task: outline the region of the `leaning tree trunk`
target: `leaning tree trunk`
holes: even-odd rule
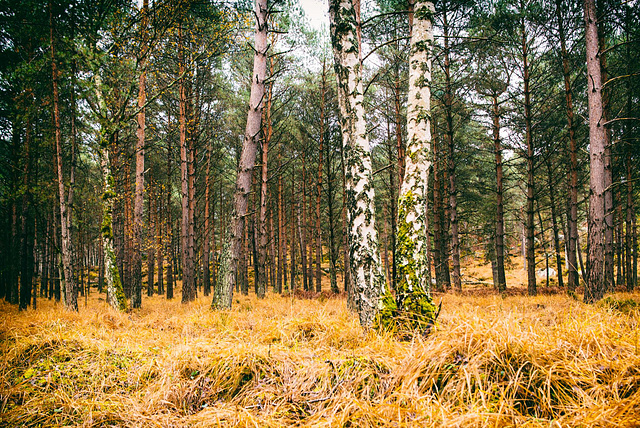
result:
[[[431,19],[435,10],[432,1],[417,0],[414,4],[414,15],[409,64],[409,88],[407,116],[408,137],[405,161],[405,173],[400,190],[398,206],[397,258],[398,268],[398,278],[395,301],[388,290],[384,295],[382,309],[377,319],[378,326],[428,331],[436,316],[435,306],[432,302],[430,295],[428,249],[427,206],[428,170],[430,166],[429,155],[431,139],[430,115],[431,57],[433,46],[433,31]]]
[[[605,132],[603,120],[602,83],[600,63],[598,58],[599,52],[598,35],[595,0],[584,0],[585,35],[587,66],[590,159],[590,191],[588,225],[588,261],[589,265],[587,283],[585,288],[584,301],[588,303],[594,302],[602,298],[604,294],[604,257],[605,225],[604,221],[605,211],[604,193],[606,189],[604,184],[605,170]]]
[[[67,204],[67,200],[64,181],[62,159],[62,145],[58,82],[58,74],[57,63],[55,57],[55,51],[53,21],[53,15],[50,4],[50,45],[52,73],[53,95],[53,115],[56,152],[57,175],[61,221],[61,243],[62,261],[64,273],[64,300],[66,309],[78,311],[77,296],[77,287],[75,282],[73,264],[72,266],[73,243],[70,230],[70,215]]]
[[[362,78],[362,65],[360,59],[360,42],[356,17],[357,11],[352,0],[329,0],[331,38],[335,59],[335,67],[338,85],[338,94],[343,144],[345,158],[347,205],[351,283],[353,288],[361,324],[366,327],[371,325],[378,311],[380,297],[386,287],[379,258],[378,241],[375,224],[374,194],[370,148],[364,114],[364,96]]]
[[[253,76],[247,121],[241,155],[238,170],[234,200],[234,212],[232,216],[232,224],[230,228],[230,236],[223,250],[219,271],[220,280],[217,284],[212,303],[213,308],[230,308],[232,303],[232,293],[237,280],[238,263],[241,249],[243,231],[247,209],[253,171],[260,134],[267,62],[267,25],[268,15],[267,0],[256,0],[255,6],[256,28],[255,35]]]

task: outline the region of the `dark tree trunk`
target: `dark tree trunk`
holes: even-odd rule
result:
[[[602,99],[602,80],[600,64],[598,57],[599,51],[598,33],[595,4],[594,0],[584,0],[585,37],[587,60],[588,100],[589,114],[590,170],[590,197],[588,226],[589,230],[588,243],[588,275],[584,298],[586,303],[591,303],[601,299],[605,293],[604,272],[605,232],[605,211],[606,139],[604,123],[604,115]]]
[[[504,248],[504,214],[503,191],[503,174],[502,151],[500,132],[500,112],[498,100],[498,95],[494,94],[492,98],[493,112],[493,134],[495,161],[496,177],[496,220],[495,243],[495,260],[496,286],[498,291],[502,292],[506,290],[506,284]]]

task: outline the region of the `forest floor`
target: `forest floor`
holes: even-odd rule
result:
[[[344,297],[291,298],[269,294],[265,300],[236,295],[232,311],[211,311],[208,296],[186,305],[157,296],[143,299],[143,309],[120,314],[107,307],[103,296],[94,292],[86,301],[81,298],[79,313],[66,312],[60,304],[40,299],[38,309],[21,312],[2,301],[0,307],[0,426],[20,427],[59,426],[195,427],[200,426],[282,427],[295,426],[331,427],[522,426],[532,427],[597,426],[640,426],[640,353],[639,346],[640,294],[618,293],[593,306],[562,294],[546,294],[528,298],[515,291],[509,296],[494,295],[487,286],[472,292],[442,295],[443,305],[436,331],[429,336],[400,341],[390,335],[363,331],[355,315],[347,310]]]

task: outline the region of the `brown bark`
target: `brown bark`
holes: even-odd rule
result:
[[[73,243],[70,230],[70,214],[68,210],[63,171],[62,156],[62,143],[58,86],[58,74],[57,63],[55,57],[55,50],[52,6],[50,2],[49,7],[50,45],[53,93],[53,116],[56,151],[57,176],[59,196],[59,200],[61,220],[61,245],[65,284],[64,288],[65,292],[64,300],[66,309],[78,311],[77,296],[77,287],[74,278],[74,268],[72,264],[73,247]]]
[[[535,270],[534,215],[534,207],[535,193],[534,186],[535,164],[532,128],[531,94],[530,89],[529,49],[524,18],[523,18],[520,25],[521,33],[522,62],[524,93],[524,113],[527,175],[526,194],[526,216],[525,221],[526,241],[527,286],[529,295],[536,295],[537,293]]]
[[[203,254],[203,292],[204,296],[208,296],[211,291],[210,252],[211,233],[210,222],[210,196],[211,178],[210,174],[211,168],[211,147],[209,147],[207,151],[207,160],[205,176],[205,195],[204,218]]]
[[[504,246],[504,214],[503,191],[503,175],[502,148],[500,134],[500,110],[498,100],[498,94],[492,95],[493,116],[493,134],[495,161],[496,177],[496,226],[495,235],[496,271],[496,284],[498,292],[502,292],[506,290],[505,260],[504,255],[505,251]]]
[[[267,0],[256,0],[255,7],[256,28],[254,50],[254,63],[249,108],[241,156],[238,171],[234,200],[234,206],[233,223],[231,229],[230,246],[224,254],[225,262],[221,264],[221,283],[214,294],[213,307],[226,308],[231,307],[233,289],[237,279],[238,264],[241,246],[241,237],[248,205],[248,200],[251,184],[251,178],[254,166],[261,128],[261,119],[265,87],[267,52],[268,48],[267,41],[268,13]]]
[[[554,191],[555,187],[553,180],[551,161],[551,157],[547,157],[547,170],[548,186],[550,190],[549,194],[550,202],[552,226],[554,243],[554,248],[556,259],[556,264],[558,285],[560,288],[564,288],[564,284],[561,251],[559,232],[560,228],[557,221],[557,215],[558,217],[555,195]]]
[[[558,29],[561,47],[561,53],[567,117],[567,125],[569,133],[569,148],[570,160],[568,176],[569,186],[569,206],[567,224],[568,222],[568,248],[567,252],[568,274],[568,279],[567,288],[569,292],[574,292],[579,283],[578,272],[578,266],[576,255],[578,234],[577,225],[577,200],[578,188],[577,143],[575,133],[575,128],[573,104],[569,60],[567,51],[563,17],[561,12],[562,8],[562,0],[556,0],[556,16],[559,24]]]
[[[165,243],[164,250],[167,256],[167,273],[166,296],[167,299],[173,299],[174,282],[173,269],[173,220],[171,211],[172,178],[172,143],[169,139],[167,142],[167,166],[166,177],[167,181],[166,198],[166,222],[165,227],[167,239]],[[168,128],[171,129],[171,120],[169,116],[168,121]]]
[[[185,57],[182,35],[182,27],[179,27],[179,37],[180,41],[179,52],[179,72],[180,76],[179,89],[179,120],[181,183],[181,209],[182,213],[181,224],[182,281],[182,297],[181,302],[185,303],[195,300],[195,291],[194,264],[191,241],[191,204],[194,198],[191,194],[191,183],[190,170],[192,162],[192,157],[188,127],[188,116],[189,110],[188,106]]]
[[[153,189],[149,184],[148,209],[148,235],[147,242],[148,240],[147,261],[147,295],[151,297],[154,293],[155,281],[155,261],[156,257],[155,238],[157,225],[153,218],[155,199]]]
[[[457,291],[462,289],[461,281],[460,262],[460,245],[458,227],[456,176],[455,168],[456,164],[455,155],[455,146],[453,124],[453,92],[451,78],[450,63],[449,28],[446,8],[443,15],[444,49],[445,94],[444,97],[445,119],[445,134],[447,151],[449,198],[449,218],[451,230],[451,242],[452,276],[453,286]]]
[[[588,92],[590,159],[590,192],[588,224],[589,233],[588,238],[588,259],[589,267],[584,299],[586,303],[592,303],[602,298],[605,292],[604,282],[605,202],[605,160],[606,138],[603,120],[604,116],[602,100],[602,80],[600,64],[598,59],[599,49],[597,21],[595,4],[594,0],[584,0],[585,38],[586,47]]]
[[[278,253],[277,293],[282,293],[283,289],[283,284],[286,288],[287,280],[287,252],[286,235],[284,221],[283,196],[282,160],[282,149],[283,145],[281,143],[278,155],[278,168],[279,172],[278,177]]]
[[[318,156],[318,177],[316,185],[316,223],[315,227],[316,231],[316,244],[315,248],[316,266],[315,276],[316,282],[316,292],[322,292],[321,280],[322,276],[321,264],[322,260],[322,240],[321,217],[321,197],[323,189],[323,165],[324,145],[325,123],[325,109],[326,87],[326,72],[325,65],[323,62],[323,68],[321,86],[320,126]]]
[[[144,0],[141,11],[142,17],[140,36],[141,45],[140,56],[138,59],[140,70],[138,81],[138,94],[137,105],[139,110],[137,116],[137,136],[135,156],[136,161],[135,172],[135,185],[133,219],[132,266],[132,285],[131,308],[140,308],[142,299],[142,236],[143,226],[144,182],[145,154],[145,132],[146,76],[146,33],[148,4],[148,0]]]
[[[268,188],[268,161],[269,147],[273,132],[271,114],[273,83],[271,83],[267,91],[267,98],[265,112],[264,111],[266,130],[262,145],[261,183],[260,190],[260,201],[258,230],[259,234],[259,242],[258,257],[256,265],[258,274],[257,279],[257,294],[258,298],[264,298],[267,285],[266,271],[267,255],[267,224],[266,224]],[[273,59],[271,57],[269,67],[269,74],[273,77],[274,69]]]

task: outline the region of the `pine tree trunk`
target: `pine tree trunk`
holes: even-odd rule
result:
[[[147,242],[148,240],[147,261],[147,296],[153,296],[154,292],[155,278],[155,261],[156,257],[155,238],[157,225],[153,220],[153,213],[155,210],[155,200],[153,188],[149,182],[148,209],[148,235]]]
[[[592,303],[602,298],[604,294],[604,280],[605,204],[605,160],[606,138],[605,134],[602,98],[602,82],[600,64],[598,59],[599,49],[595,2],[594,0],[584,0],[585,38],[586,47],[589,119],[590,175],[590,191],[588,225],[588,262],[589,266],[584,298],[586,303]]]
[[[326,72],[324,62],[323,67],[321,89],[320,129],[318,155],[318,174],[316,194],[316,223],[315,227],[316,247],[315,245],[316,267],[315,275],[316,283],[316,292],[320,293],[322,290],[321,282],[322,276],[322,270],[321,266],[322,258],[322,240],[321,217],[321,197],[323,189],[322,180],[323,182],[323,166],[325,123]]]
[[[451,230],[451,250],[453,287],[458,291],[462,290],[460,267],[460,245],[458,227],[456,175],[455,144],[454,137],[452,104],[453,106],[453,93],[450,68],[449,27],[446,8],[443,14],[444,48],[445,95],[444,97],[445,119],[445,133],[447,150],[449,198],[449,218]]]
[[[496,283],[498,292],[504,292],[506,288],[505,261],[504,237],[505,233],[504,226],[503,180],[502,146],[500,135],[500,110],[498,100],[498,94],[492,95],[493,116],[493,134],[495,161],[496,177],[496,230],[495,234],[496,272]]]
[[[529,295],[536,295],[537,293],[535,270],[535,251],[534,210],[535,191],[534,187],[535,165],[532,128],[531,96],[530,89],[529,49],[524,19],[523,17],[521,21],[522,62],[524,93],[524,108],[526,155],[527,174],[526,193],[526,217],[525,219],[526,243],[527,286]]]
[[[58,182],[60,212],[61,216],[61,245],[65,284],[64,289],[64,297],[65,307],[70,310],[78,311],[77,296],[77,288],[74,278],[74,268],[72,264],[73,244],[70,228],[70,222],[71,216],[68,211],[67,200],[64,181],[62,159],[62,151],[61,147],[62,143],[58,87],[58,71],[55,56],[55,50],[52,7],[50,3],[50,23],[51,65],[52,69],[54,129],[56,150],[57,178]]]
[[[282,159],[281,161],[282,149],[282,145],[280,145],[280,149],[278,155],[278,168],[279,172],[278,177],[278,244],[278,255],[277,292],[282,294],[283,288],[283,283],[286,288],[287,280],[287,275],[286,271],[287,261],[286,263],[287,254],[286,237],[284,221],[283,198]]]
[[[546,161],[547,163],[547,170],[548,186],[550,190],[549,194],[550,202],[552,226],[554,243],[554,250],[556,258],[556,262],[558,286],[562,289],[564,286],[561,251],[559,234],[560,230],[557,220],[557,209],[555,195],[553,190],[555,187],[553,181],[551,159],[549,156]]]
[[[577,143],[575,133],[575,129],[570,68],[568,55],[566,47],[566,41],[563,18],[561,13],[562,7],[562,0],[556,0],[556,16],[559,23],[558,31],[561,45],[561,53],[567,117],[567,125],[569,132],[569,146],[570,160],[568,176],[569,188],[568,233],[568,248],[567,252],[568,272],[568,277],[567,290],[573,293],[579,284],[578,273],[578,265],[576,257],[577,241],[577,200],[578,188]]]
[[[258,298],[264,298],[265,296],[267,278],[266,277],[267,247],[267,205],[268,163],[269,145],[272,137],[273,131],[271,120],[271,112],[273,83],[271,83],[267,91],[267,99],[265,112],[266,132],[262,144],[261,184],[260,189],[259,223],[258,224],[259,240],[258,257],[256,267],[258,273],[257,280],[257,294]],[[273,77],[273,57],[270,60],[270,70],[269,74]]]
[[[243,228],[247,211],[249,193],[251,189],[251,178],[254,167],[261,126],[261,119],[265,89],[267,50],[267,25],[268,15],[267,0],[256,0],[255,7],[256,26],[254,50],[254,62],[249,109],[242,150],[238,171],[234,200],[234,212],[232,216],[232,224],[229,242],[223,250],[220,269],[220,279],[213,299],[212,306],[218,308],[231,308],[233,289],[237,281],[238,263],[240,255]]]
[[[211,166],[211,147],[209,147],[207,151],[207,162],[205,176],[205,195],[204,218],[203,261],[203,292],[204,296],[209,296],[211,289],[210,254],[210,243],[211,239],[210,220],[210,182],[211,178],[210,174]]]

